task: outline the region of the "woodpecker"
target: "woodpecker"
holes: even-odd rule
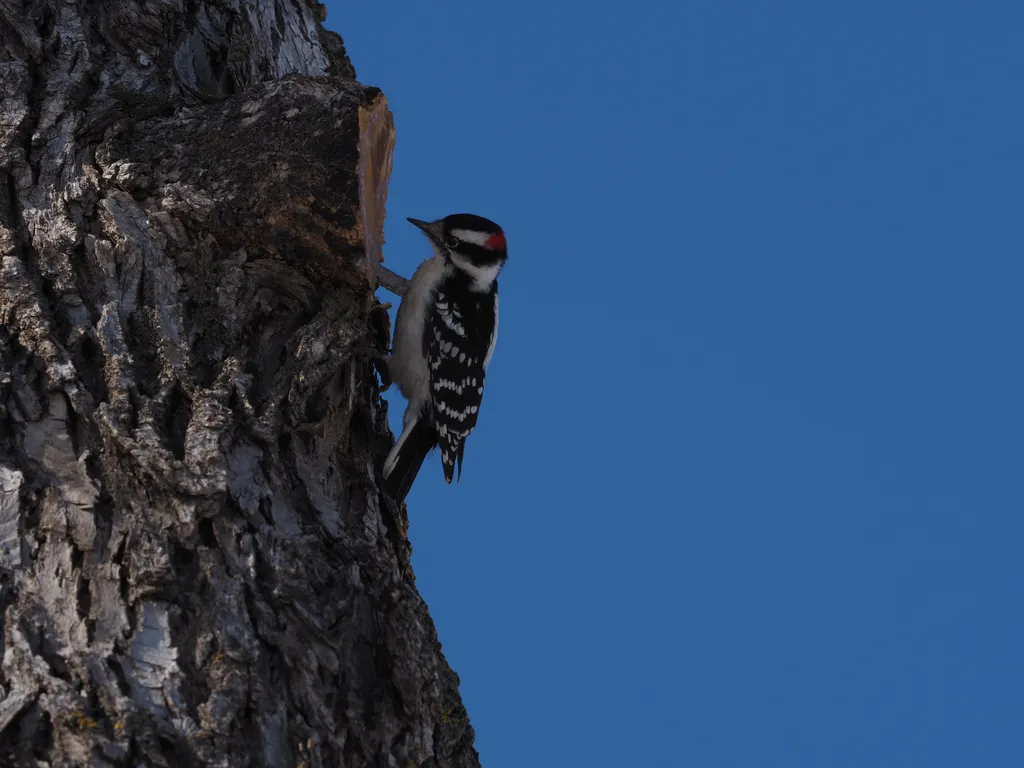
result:
[[[472,214],[454,214],[432,222],[408,219],[428,236],[434,255],[423,262],[414,273],[397,314],[389,370],[392,378],[408,401],[401,434],[386,459],[383,471],[386,490],[399,501],[405,498],[428,452],[439,445],[446,483],[452,483],[457,462],[460,479],[465,441],[475,427],[483,397],[486,370],[494,352],[498,330],[498,276],[507,259],[505,234],[495,222]]]

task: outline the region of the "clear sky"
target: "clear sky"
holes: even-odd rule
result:
[[[477,747],[487,768],[779,767],[783,768],[1024,766],[1024,5],[1007,2],[757,2],[636,0],[629,2],[329,2],[328,26],[342,33],[361,81],[384,89],[396,118],[397,146],[388,206],[386,264],[407,276],[430,251],[423,235],[404,220],[471,211],[494,219],[507,230],[510,257],[501,279],[501,331],[477,430],[468,442],[462,484],[445,487],[438,456],[429,458],[409,499],[415,570],[477,732]],[[393,428],[406,403],[391,391]]]

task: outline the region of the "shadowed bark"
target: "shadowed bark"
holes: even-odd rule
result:
[[[303,0],[123,0],[78,4],[57,0],[0,0],[0,676],[0,766],[476,766],[471,727],[409,566],[405,512],[377,493],[378,467],[392,441],[373,363],[390,342],[387,315],[374,297],[394,133],[390,113],[381,91],[358,84],[339,37],[322,29],[323,7]]]

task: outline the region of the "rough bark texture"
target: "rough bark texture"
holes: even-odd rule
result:
[[[303,0],[111,0],[95,4],[58,0],[0,0],[0,653],[0,766],[478,766],[472,729],[410,569],[405,514],[377,493],[378,467],[392,440],[372,361],[388,344],[387,316],[373,295],[393,137],[390,113],[380,91],[358,84],[339,37],[321,28],[323,7]]]

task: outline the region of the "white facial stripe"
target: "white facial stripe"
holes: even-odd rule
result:
[[[452,229],[450,234],[462,241],[474,244],[482,247],[486,247],[487,242],[492,235],[492,233],[461,229]]]
[[[454,264],[471,277],[475,281],[471,289],[477,292],[486,292],[494,283],[503,266],[502,262],[486,266],[478,266],[456,252],[450,252],[449,256]]]

